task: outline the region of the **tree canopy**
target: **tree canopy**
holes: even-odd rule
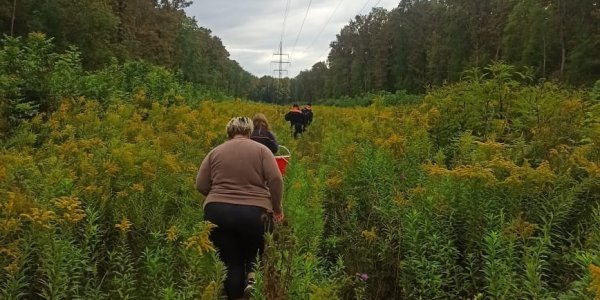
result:
[[[483,1],[461,0],[403,0],[391,12],[377,7],[367,15],[358,15],[344,27],[330,45],[331,49],[326,62],[315,64],[311,70],[304,71],[291,81],[292,98],[310,100],[360,95],[368,92],[384,90],[390,92],[404,90],[414,93],[421,93],[429,86],[458,81],[464,71],[475,67],[482,68],[496,61],[503,61],[520,69],[526,69],[535,79],[556,80],[575,86],[589,86],[600,78],[600,2],[593,0],[497,0]]]

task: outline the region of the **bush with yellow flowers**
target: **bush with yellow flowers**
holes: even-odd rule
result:
[[[285,179],[284,204],[286,221],[274,229],[258,267],[255,299],[593,299],[598,292],[598,267],[600,260],[600,128],[597,121],[600,111],[584,91],[564,89],[551,83],[523,84],[503,65],[493,65],[487,77],[434,88],[419,103],[383,106],[381,98],[368,107],[314,107],[315,119],[299,139],[293,139],[290,126],[282,119],[288,107],[247,102],[239,99],[218,102],[173,95],[157,98],[156,90],[139,89],[118,99],[97,101],[83,97],[63,98],[52,114],[40,114],[23,122],[0,143],[0,298],[183,299],[219,299],[226,271],[208,237],[212,226],[202,222],[202,197],[194,189],[194,179],[200,162],[211,149],[226,140],[224,126],[232,116],[265,113],[280,143],[292,151]]]

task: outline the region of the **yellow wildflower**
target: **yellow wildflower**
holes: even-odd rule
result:
[[[128,196],[128,195],[127,191],[119,191],[116,193],[116,197],[119,198],[124,198]]]
[[[32,208],[29,213],[25,213],[21,214],[21,216],[30,220],[34,225],[34,226],[48,229],[50,228],[50,224],[54,219],[55,221],[55,214],[53,211],[43,210],[36,208]]]
[[[1,165],[0,166],[0,181],[6,181],[7,177],[7,172],[5,167]]]
[[[326,185],[331,188],[338,188],[341,186],[342,182],[342,178],[337,174],[331,177],[326,180]]]
[[[19,227],[20,223],[18,219],[13,218],[9,218],[7,219],[0,219],[0,231],[1,235],[5,235],[13,233],[17,231]],[[0,208],[1,210],[1,205]]]
[[[478,164],[474,165],[461,166],[456,169],[451,171],[454,176],[460,179],[463,178],[475,180],[481,180],[485,183],[492,183],[496,181],[496,179],[491,169],[482,166]]]
[[[188,128],[186,124],[187,123],[179,122],[175,127],[175,131],[179,134],[185,134],[187,132]]]
[[[432,122],[436,122],[440,117],[441,114],[438,108],[434,106],[435,107],[431,107],[427,113],[428,120]]]
[[[142,172],[146,178],[150,179],[154,179],[156,176],[156,170],[154,166],[149,162],[148,161],[144,161],[142,164]]]
[[[407,139],[394,133],[389,138],[385,140],[384,145],[388,147],[396,153],[394,154],[399,154],[403,152],[407,143]]]
[[[64,136],[68,136],[72,138],[74,137],[76,130],[76,129],[73,125],[69,124],[66,124],[63,129],[62,133]]]
[[[61,197],[54,200],[54,204],[63,211],[63,218],[67,223],[75,224],[79,222],[86,216],[84,211],[81,207],[81,203],[77,197]]]
[[[191,174],[195,174],[198,170],[198,167],[194,164],[188,164],[185,168],[187,173]]]
[[[346,209],[349,211],[353,210],[356,206],[356,201],[353,197],[349,197],[347,200],[346,205]]]
[[[533,233],[538,226],[535,224],[527,222],[524,218],[522,214],[519,214],[504,230],[505,234],[514,238],[519,238],[525,240],[532,236]]]
[[[534,181],[537,184],[550,183],[554,182],[557,176],[556,175],[552,170],[550,166],[548,161],[543,161],[535,170],[534,172],[529,172],[530,179]]]
[[[172,172],[177,173],[181,172],[181,168],[182,169],[178,161],[176,156],[171,154],[166,154],[163,160],[164,163],[168,170]]]
[[[129,231],[132,225],[132,224],[124,215],[122,219],[120,222],[120,223],[115,224],[115,228],[119,229],[122,233],[125,233]]]
[[[105,173],[112,177],[114,177],[120,172],[120,168],[115,163],[108,161],[107,161],[103,163],[103,167],[105,168]]]
[[[14,242],[10,244],[9,244],[7,248],[0,248],[0,255],[14,259],[18,257],[19,255],[17,244],[18,243]]]
[[[131,188],[135,191],[140,193],[144,193],[145,189],[143,184],[139,183],[134,183]]]
[[[363,230],[361,233],[362,237],[369,243],[373,243],[374,241],[377,237],[376,229],[377,228],[373,227],[369,230]]]
[[[505,158],[501,156],[494,156],[491,160],[486,163],[486,166],[496,169],[497,169],[509,172],[518,167],[514,162]]]
[[[504,181],[508,186],[520,186],[523,182],[521,179],[519,174],[515,173],[507,177]]]
[[[21,257],[17,241],[15,241],[11,243],[5,248],[0,248],[0,258],[6,258],[5,262],[6,261],[11,261],[8,265],[3,268],[8,274],[13,275],[19,270],[18,262],[20,261]]]
[[[167,238],[166,236],[167,241],[172,242],[176,240],[177,238],[177,229],[175,225],[172,225],[167,231]]]
[[[15,263],[17,262],[13,262],[8,265],[9,266],[4,267],[4,269],[8,274],[12,275],[16,274],[16,273],[18,270],[19,269],[17,264]]]
[[[214,132],[211,131],[207,131],[205,136],[204,143],[204,147],[210,147],[212,146],[214,141],[218,138],[218,134]]]
[[[425,188],[421,186],[418,186],[414,188],[408,190],[409,194],[413,196],[418,196],[423,195],[426,191],[426,189]]]
[[[404,206],[408,205],[408,201],[405,198],[402,193],[397,192],[393,198],[394,202],[395,203],[399,206]]]
[[[216,282],[213,279],[204,290],[202,294],[200,299],[203,300],[210,300],[219,298],[220,292],[219,288]]]
[[[214,224],[206,221],[201,222],[202,228],[186,240],[184,243],[185,248],[188,249],[192,248],[194,250],[200,255],[206,253],[215,251],[214,244],[210,241],[209,236],[211,230],[218,226]]]
[[[445,168],[438,166],[440,165],[428,163],[423,165],[422,164],[422,169],[427,172],[430,176],[442,176],[448,174],[448,170]]]
[[[92,194],[101,190],[101,188],[95,184],[92,184],[84,188],[85,191],[89,193],[93,193]]]
[[[591,274],[592,280],[590,284],[589,289],[591,291],[595,294],[595,298],[596,300],[600,300],[600,267],[597,266],[593,264],[590,264],[588,268]]]

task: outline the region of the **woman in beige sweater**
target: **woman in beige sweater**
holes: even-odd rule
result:
[[[220,258],[225,264],[228,270],[225,286],[225,290],[229,299],[239,299],[250,292],[253,284],[253,267],[257,255],[261,255],[264,248],[264,233],[271,228],[271,212],[276,223],[281,222],[284,216],[281,204],[283,188],[283,181],[272,152],[265,146],[249,139],[253,126],[252,120],[246,117],[235,117],[228,122],[226,129],[229,140],[211,150],[204,159],[199,169],[196,180],[196,189],[206,197],[204,203],[204,219],[218,225],[210,234],[210,239],[218,249]]]

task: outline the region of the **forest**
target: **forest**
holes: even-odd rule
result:
[[[208,235],[215,225],[203,221],[203,197],[193,188],[199,164],[209,151],[226,140],[225,125],[232,116],[264,113],[280,144],[290,148],[291,157],[284,179],[284,220],[267,239],[251,299],[329,300],[342,299],[525,299],[600,300],[600,89],[598,5],[594,0],[506,1],[401,1],[392,12],[376,9],[349,22],[333,43],[328,59],[282,84],[286,89],[277,90],[274,77],[255,78],[230,58],[221,40],[184,13],[189,1],[0,0],[0,151],[0,299],[223,299],[223,284],[227,271]],[[284,118],[289,100],[313,101],[314,121],[299,139],[294,139]]]
[[[368,15],[358,16],[343,28],[332,43],[327,62],[317,63],[291,80],[290,87],[293,99],[309,99],[338,98],[343,95],[352,96],[374,91],[404,91],[414,94],[422,93],[429,87],[458,81],[466,70],[482,68],[495,61],[501,61],[519,68],[534,81],[556,81],[575,86],[588,86],[600,77],[600,2],[592,0],[491,0],[487,1],[455,0],[434,1],[424,0],[406,0],[400,2],[397,8],[388,12],[382,9],[375,9]]]
[[[600,3],[596,0],[401,0],[391,12],[377,7],[365,15],[358,15],[345,26],[333,41],[326,61],[318,62],[294,78],[286,78],[280,84],[271,76],[257,77],[247,72],[235,61],[231,59],[221,40],[184,12],[191,2],[182,0],[93,0],[83,1],[61,0],[0,0],[0,32],[12,36],[25,36],[31,32],[42,32],[50,36],[59,52],[74,46],[80,51],[84,69],[89,72],[104,67],[114,59],[121,63],[140,60],[170,69],[185,81],[228,95],[272,103],[283,103],[352,97],[379,92],[421,94],[429,87],[458,81],[466,70],[485,67],[495,61],[500,61],[517,67],[534,80],[556,81],[577,87],[591,86],[600,76]]]

